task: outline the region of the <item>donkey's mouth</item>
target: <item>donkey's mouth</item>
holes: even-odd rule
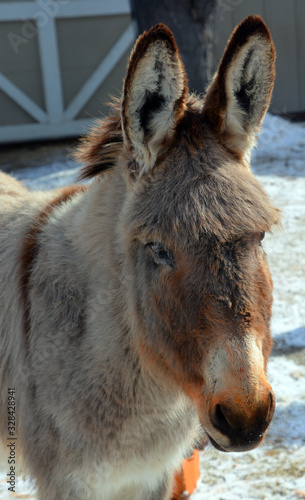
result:
[[[249,437],[246,438],[241,436],[239,438],[232,440],[230,444],[224,448],[217,441],[211,437],[211,435],[207,433],[207,435],[212,445],[219,451],[227,453],[228,452],[244,452],[249,451],[255,448],[260,445],[264,438],[264,434],[260,434],[256,439],[252,439]]]
[[[207,435],[211,443],[214,447],[216,449],[219,451],[224,452],[228,452],[230,451],[223,448],[208,434]]]

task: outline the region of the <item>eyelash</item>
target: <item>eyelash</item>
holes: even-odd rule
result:
[[[261,246],[262,240],[263,240],[265,236],[265,232],[262,232],[260,236],[259,242],[258,245]]]
[[[157,264],[166,264],[170,266],[170,267],[174,267],[175,263],[175,260],[172,254],[165,246],[160,243],[151,242],[146,245],[151,249],[151,250]]]

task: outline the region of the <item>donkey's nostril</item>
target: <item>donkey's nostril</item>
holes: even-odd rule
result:
[[[229,435],[232,430],[232,428],[227,419],[225,415],[226,411],[224,407],[219,404],[218,403],[215,407],[213,412],[211,416],[211,420],[214,427],[224,434]]]

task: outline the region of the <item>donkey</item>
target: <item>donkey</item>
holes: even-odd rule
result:
[[[7,463],[7,437],[16,444],[16,460],[36,481],[39,500],[168,500],[171,496],[174,471],[196,443],[203,429],[216,449],[226,452],[251,450],[261,443],[274,414],[275,399],[267,377],[267,362],[271,348],[270,322],[272,303],[272,280],[261,242],[265,233],[280,222],[280,214],[249,169],[250,152],[270,101],[273,84],[275,52],[269,30],[259,17],[249,16],[234,30],[204,100],[188,93],[186,74],[172,32],[160,23],[140,36],[130,57],[121,102],[113,105],[113,111],[81,144],[78,155],[84,165],[79,177],[93,181],[49,192],[31,192],[8,175],[1,174],[0,265],[1,287],[1,431]],[[8,402],[11,409],[8,435]]]

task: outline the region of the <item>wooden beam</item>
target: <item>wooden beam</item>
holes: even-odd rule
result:
[[[48,121],[48,118],[46,113],[30,98],[3,74],[0,71],[0,89],[5,93],[22,108],[33,118],[39,122],[44,123]]]
[[[10,143],[39,140],[44,139],[59,139],[63,137],[77,137],[86,134],[92,126],[95,120],[88,120],[84,119],[82,120],[78,120],[62,123],[50,124],[48,123],[13,125],[0,126],[0,143]]]
[[[53,18],[65,18],[88,17],[100,15],[103,16],[125,14],[129,14],[131,11],[129,0],[113,0],[109,1],[93,0],[62,0],[61,3],[50,0],[41,0],[21,2],[15,0],[8,2],[0,2],[0,22],[29,20],[30,19],[39,20],[46,17]]]
[[[110,74],[131,43],[135,40],[136,34],[136,29],[133,23],[130,23],[128,27],[109,51],[98,67],[89,78],[67,108],[64,114],[64,121],[75,118],[109,74]]]
[[[38,33],[40,57],[42,72],[42,79],[43,83],[46,107],[48,116],[51,123],[62,121],[63,109],[63,96],[60,69],[60,64],[57,38],[55,20],[50,17],[45,25],[38,28]]]

